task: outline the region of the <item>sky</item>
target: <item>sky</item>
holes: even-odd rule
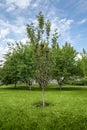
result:
[[[0,59],[2,59],[4,53],[5,54],[6,53],[8,49],[7,44],[8,43],[10,42],[21,41],[23,42],[28,41],[26,30],[26,24],[28,24],[32,22],[36,23],[36,16],[40,13],[38,12],[42,11],[46,19],[49,19],[51,22],[51,28],[53,31],[56,27],[58,29],[58,33],[61,35],[59,39],[58,40],[60,46],[62,46],[66,41],[70,43],[78,52],[81,52],[83,48],[87,51],[86,40],[87,42],[87,0],[0,0]]]

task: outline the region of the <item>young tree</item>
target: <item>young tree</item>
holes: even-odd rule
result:
[[[44,15],[42,13],[41,11],[37,17],[37,21],[38,23],[36,27],[35,27],[33,23],[32,24],[28,24],[27,27],[27,33],[30,40],[30,42],[32,46],[33,52],[34,50],[34,55],[36,66],[36,78],[38,82],[42,89],[42,103],[43,107],[45,106],[44,97],[44,89],[46,86],[49,80],[50,72],[50,56],[51,52],[49,46],[49,44],[51,40],[52,39],[50,34],[51,30],[50,31],[51,24],[49,20],[45,21]]]

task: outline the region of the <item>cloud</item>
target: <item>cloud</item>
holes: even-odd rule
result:
[[[32,7],[36,7],[39,6],[40,1],[38,0],[36,0],[36,3],[34,0],[34,4],[33,2]]]
[[[74,21],[73,20],[64,18],[64,19],[59,20],[58,24],[59,28],[59,31],[63,33],[64,32],[68,30],[70,30],[71,26],[72,25]]]
[[[0,7],[3,7],[4,4],[2,3],[0,3]]]
[[[57,14],[55,13],[57,13],[55,9],[54,10],[54,6],[47,15],[47,19],[50,19],[51,23],[51,29],[54,30],[56,28],[58,28],[58,32],[61,33],[65,32],[71,29],[71,27],[74,22],[74,21],[75,20],[71,19],[66,18],[66,15],[64,18],[60,18],[59,15],[57,18]],[[64,13],[61,9],[60,12]]]
[[[51,28],[53,31],[56,27],[58,29],[58,33],[61,34],[62,40],[62,42],[66,42],[67,41],[72,43],[73,41],[71,37],[71,32],[70,34],[72,24],[74,23],[74,20],[70,19],[65,19],[67,18],[61,19],[57,18],[59,17],[54,17],[56,18],[52,20],[52,24]]]
[[[4,60],[2,61],[6,60],[4,59],[4,55],[9,51],[8,45],[4,46],[5,45],[1,44],[0,45],[0,60]],[[6,38],[3,40],[2,39],[2,43],[4,42],[9,43],[15,43],[15,41],[14,39]],[[27,42],[29,42],[29,39],[25,37],[26,38],[20,38],[19,40],[15,40],[18,42],[22,42],[24,44]]]
[[[5,38],[9,33],[9,29],[8,28],[6,29],[1,29],[0,32],[0,38]]]
[[[8,7],[7,11],[11,11],[15,9],[15,6],[20,7],[18,8],[24,9],[28,7],[30,5],[31,1],[32,0],[6,0],[6,5],[7,3]]]
[[[15,21],[14,19],[14,23],[8,22],[10,21],[0,20],[0,59],[3,59],[3,54],[7,52],[7,45],[6,44],[10,42],[20,41],[24,42],[28,39],[25,38],[27,37],[26,32],[26,26],[24,24],[25,19],[24,19],[21,17],[17,18]]]
[[[7,47],[3,47],[0,43],[0,60],[4,60],[4,53],[5,55],[8,51],[8,47],[6,46]]]
[[[52,21],[52,31],[54,28],[58,28],[60,33],[63,32],[64,32],[70,29],[72,24],[73,24],[74,20],[63,18],[65,19],[60,19],[57,17],[53,20]]]
[[[18,41],[18,42],[22,42],[24,44],[27,42],[29,42],[29,39],[28,38],[24,38],[19,40]]]
[[[79,58],[81,60],[82,59],[82,55],[79,53],[78,53],[75,58],[76,62]]]
[[[80,0],[77,2],[76,0],[76,6],[75,4],[77,11],[77,13],[83,13],[87,11],[87,0]]]
[[[85,19],[82,19],[82,20],[77,23],[80,24],[80,25],[86,23],[87,21],[86,17]]]
[[[74,44],[74,39],[72,38],[72,34],[71,36],[70,30],[68,31],[63,33],[61,37],[62,37],[62,41],[63,43],[68,42],[71,44]]]
[[[4,38],[2,41],[6,43],[13,42],[15,42],[15,40],[10,38]]]
[[[10,4],[10,6],[8,7],[6,11],[9,12],[14,11],[16,7],[14,4]]]
[[[14,20],[14,24],[11,24],[9,21],[5,22],[4,20],[0,20],[0,28],[1,26],[0,32],[0,36],[1,38],[5,38],[8,34],[12,34],[10,35],[14,34],[18,35],[16,34],[21,34],[26,33],[26,27],[23,23],[22,18],[20,19],[16,19],[16,23]]]

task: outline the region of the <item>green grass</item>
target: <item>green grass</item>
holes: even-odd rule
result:
[[[40,89],[34,87],[32,90],[32,91],[27,90],[22,87],[22,90],[19,86],[17,89],[12,88],[12,86],[4,86],[0,87],[0,130],[87,130],[87,87],[64,87],[62,91],[59,91],[56,87],[55,89],[56,85],[54,88],[50,87],[45,90],[45,101],[53,104],[48,107],[43,108],[41,107],[36,107],[32,104],[43,101],[42,100],[42,94]]]

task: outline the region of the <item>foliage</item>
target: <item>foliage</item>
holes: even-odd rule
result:
[[[6,84],[9,84],[14,83],[16,88],[16,84],[19,79],[18,72],[18,68],[19,70],[18,65],[18,60],[15,53],[12,53],[14,54],[7,56],[9,57],[5,57],[7,58],[4,64],[3,69],[3,77],[2,82]]]
[[[22,46],[24,47],[20,48],[20,52],[17,52],[20,54],[16,54],[19,56],[17,56],[19,59],[19,65],[18,63],[19,69],[19,76],[22,82],[27,83],[25,84],[29,87],[30,91],[31,89],[32,82],[35,77],[35,71],[34,67],[35,69],[34,60],[33,53],[32,49],[30,45],[24,45]]]
[[[83,74],[84,78],[86,78],[87,76],[87,53],[84,48],[81,55],[82,56],[81,63],[81,67]]]
[[[26,83],[27,87],[29,85],[31,90],[31,86],[30,87],[32,79],[33,77],[34,79],[34,64],[33,53],[31,47],[28,45],[24,45],[21,43],[15,43],[14,47],[13,44],[14,43],[10,44],[9,43],[9,47],[11,51],[11,52],[7,54],[5,58],[6,58],[6,60],[3,67],[3,72],[4,72],[3,76],[3,80],[2,80],[5,84],[14,83],[15,83],[16,85],[17,81],[21,81]]]
[[[48,83],[50,74],[50,56],[51,52],[50,51],[49,44],[50,40],[54,42],[55,43],[57,39],[56,35],[56,31],[55,34],[54,33],[53,38],[51,38],[50,31],[51,33],[50,26],[51,28],[51,24],[49,20],[46,21],[43,14],[42,13],[41,11],[37,17],[37,21],[38,23],[36,27],[35,27],[33,23],[27,25],[27,33],[30,40],[30,42],[33,47],[33,51],[35,52],[34,54],[36,65],[36,77],[37,81],[41,87],[42,89],[42,93],[43,105],[44,107],[44,86],[45,88]]]
[[[77,54],[75,49],[68,43],[67,42],[61,47],[63,48],[59,48],[59,46],[56,47],[54,51],[55,65],[53,72],[53,76],[56,80],[57,79],[58,82],[60,86],[60,90],[61,88],[61,86],[64,80],[66,80],[66,79],[70,77],[68,76],[74,75],[75,71],[75,60],[76,54]]]

